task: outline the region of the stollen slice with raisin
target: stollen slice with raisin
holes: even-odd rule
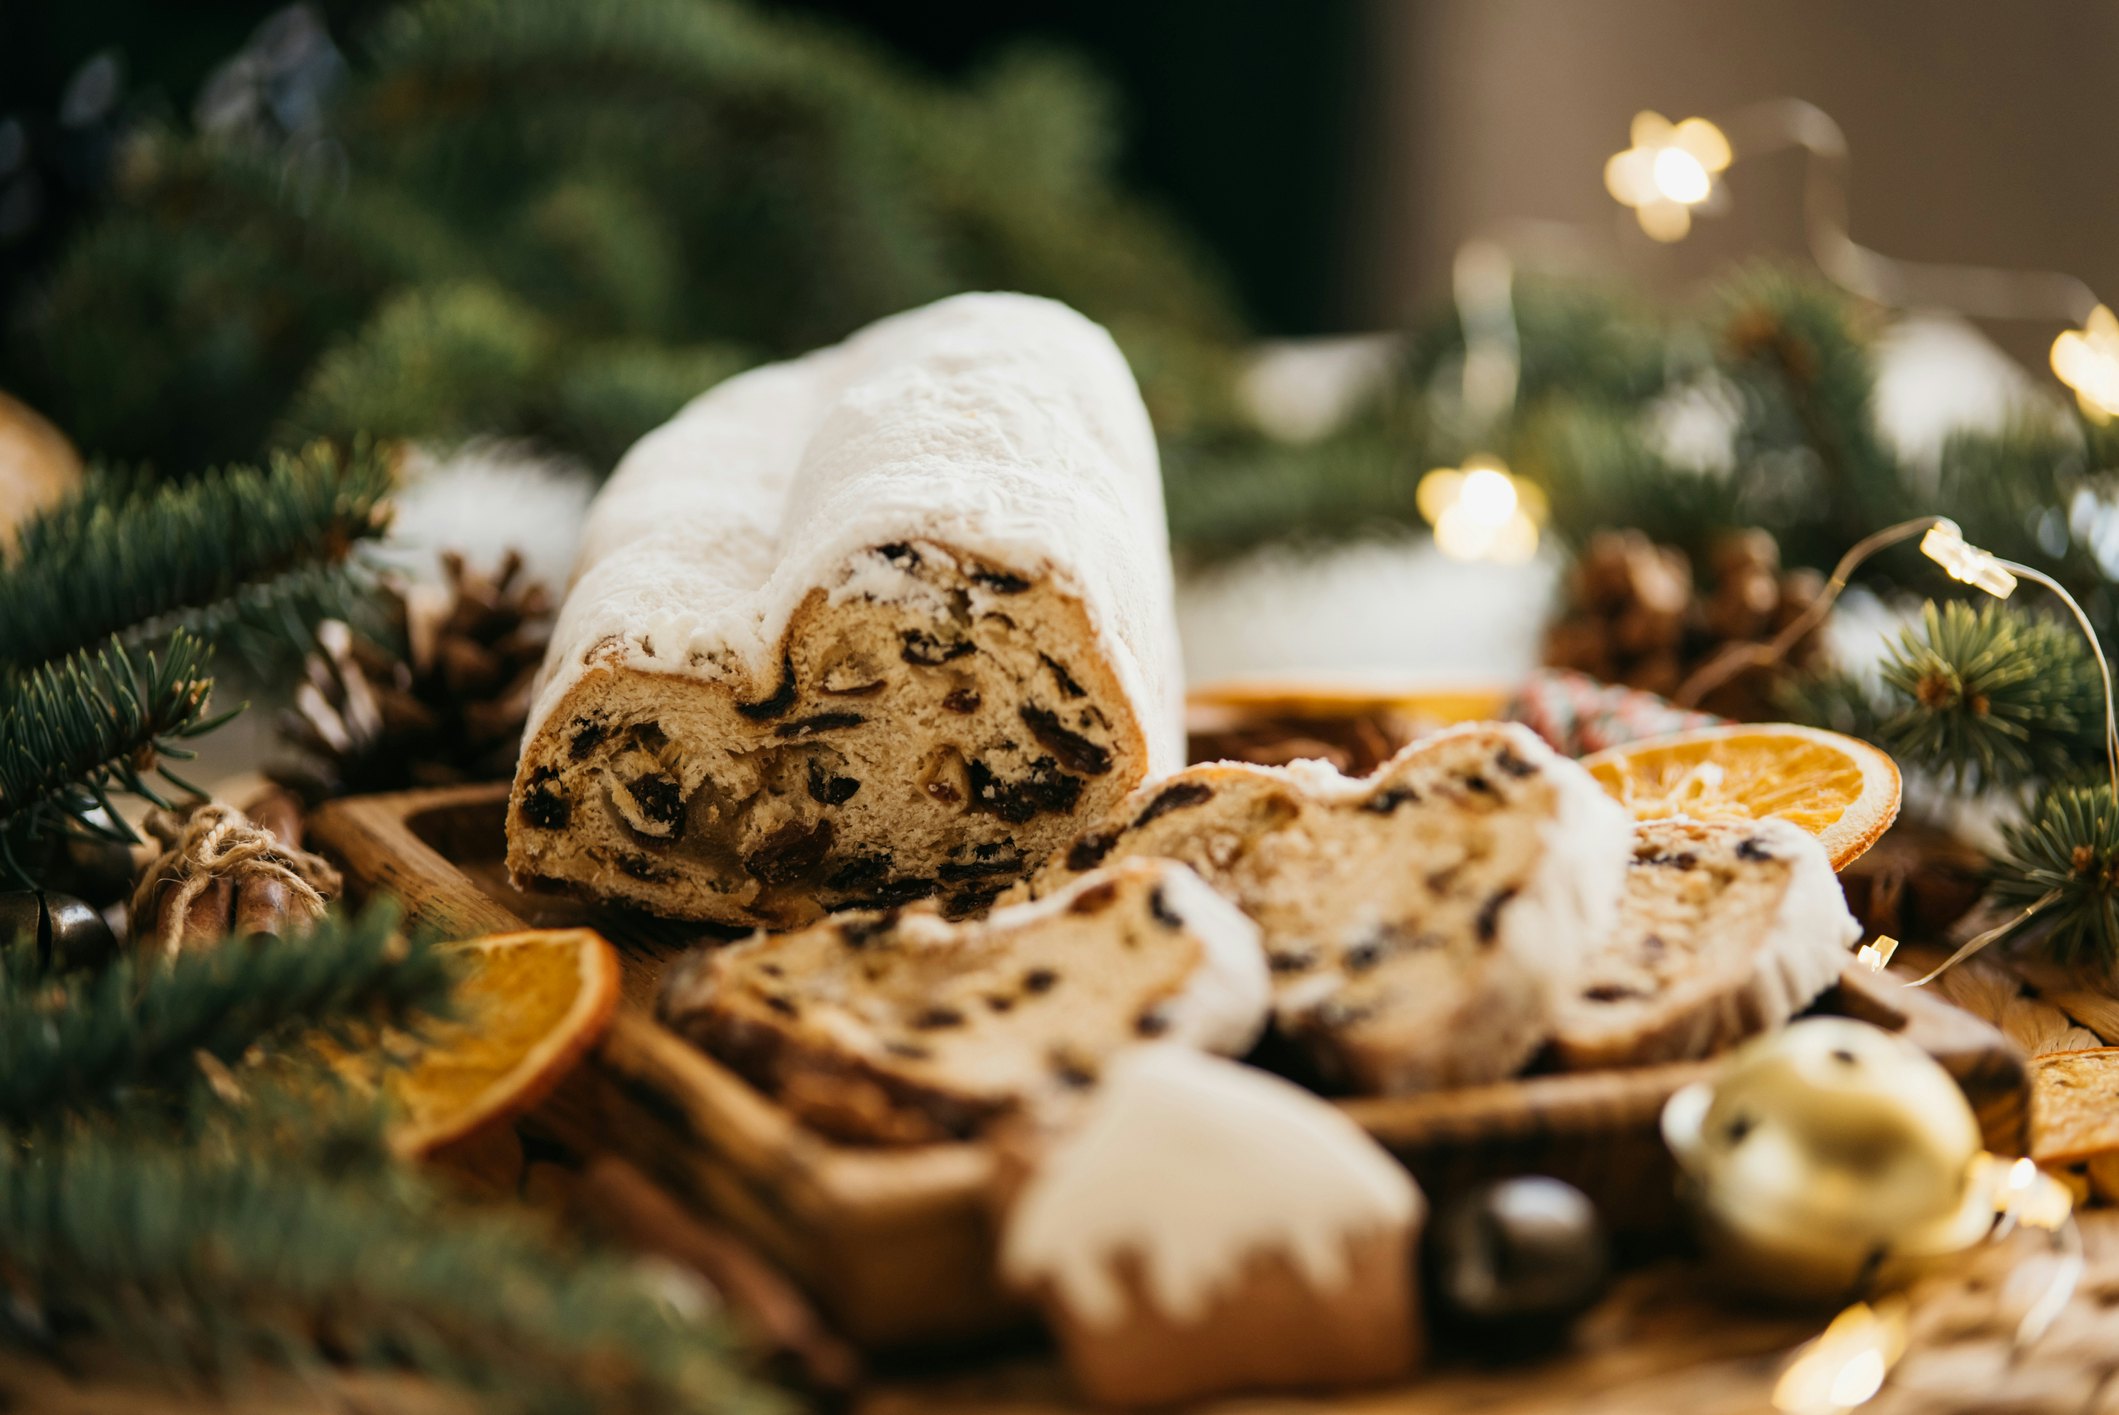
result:
[[[1836,982],[1861,931],[1846,905],[1824,849],[1815,837],[1792,823],[1772,818],[1747,822],[1653,821],[1638,826],[1617,926],[1588,956],[1579,980],[1561,999],[1551,1049],[1560,1066],[1577,1071],[1705,1057],[1786,1021]]]
[[[1164,858],[1185,862],[1259,924],[1275,986],[1275,1027],[1298,1045],[1323,1082],[1369,1093],[1404,1093],[1498,1080],[1516,1073],[1550,1036],[1552,1008],[1576,975],[1584,955],[1613,925],[1626,872],[1632,823],[1584,772],[1518,725],[1478,724],[1449,730],[1408,746],[1370,776],[1350,779],[1320,761],[1275,768],[1228,763],[1196,766],[1136,793],[1038,871],[1023,892],[1042,894],[1117,859]]]
[[[854,1143],[901,1144],[971,1139],[1005,1116],[1091,1088],[1109,1057],[1146,1040],[1161,1040],[1233,1055],[1249,1050],[1265,1024],[1269,986],[1254,925],[1182,865],[1138,859],[1089,874],[1043,900],[996,910],[983,920],[951,922],[932,907],[850,912],[811,927],[693,953],[667,973],[659,1007],[666,1022],[822,1134]]]

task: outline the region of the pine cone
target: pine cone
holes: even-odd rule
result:
[[[1736,532],[1716,540],[1699,568],[1681,550],[1656,544],[1638,530],[1598,531],[1578,557],[1569,581],[1566,611],[1547,632],[1544,658],[1549,666],[1580,671],[1606,681],[1669,697],[1700,667],[1734,644],[1766,642],[1813,604],[1823,588],[1823,579],[1810,569],[1783,571],[1775,538],[1762,529]],[[1799,641],[1782,666],[1769,670],[1748,670],[1713,692],[1697,707],[1724,716],[1752,719],[1773,715],[1774,687],[1785,673],[1814,663],[1821,643],[1814,632]]]
[[[311,801],[335,795],[505,779],[512,773],[529,704],[531,687],[550,633],[551,599],[542,584],[521,582],[522,558],[511,550],[493,575],[470,569],[454,551],[441,556],[447,578],[443,585],[417,585],[394,593],[390,611],[405,651],[402,657],[337,620],[321,625],[292,709],[281,716],[281,736],[299,751],[301,760],[272,774]]]

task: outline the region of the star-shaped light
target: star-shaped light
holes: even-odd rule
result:
[[[1732,161],[1732,148],[1720,128],[1704,118],[1692,117],[1674,124],[1656,112],[1644,111],[1635,115],[1631,127],[1632,146],[1608,159],[1604,174],[1607,188],[1618,201],[1634,210],[1644,232],[1657,241],[1675,242],[1689,233],[1692,209],[1707,201],[1716,192],[1717,177]]]
[[[1437,468],[1424,475],[1416,490],[1416,503],[1423,517],[1432,525],[1437,548],[1452,559],[1518,564],[1529,560],[1536,551],[1547,502],[1538,486],[1512,474],[1497,457],[1479,455],[1466,458],[1461,468]]]
[[[2101,423],[2119,415],[2119,320],[2110,308],[2100,304],[2089,314],[2082,329],[2064,331],[2054,340],[2049,357],[2056,376],[2075,392],[2084,411]]]

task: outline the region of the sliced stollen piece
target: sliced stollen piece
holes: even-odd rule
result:
[[[1414,1255],[1426,1205],[1410,1174],[1335,1108],[1285,1081],[1238,1063],[1158,1044],[1119,1057],[1075,1124],[1032,1160],[1005,1218],[1000,1257],[1003,1279],[1040,1302],[1078,1384],[1099,1404],[1161,1404],[1235,1390],[1372,1384],[1403,1376],[1416,1364],[1421,1348]]]
[[[667,973],[660,1003],[664,1020],[822,1133],[854,1142],[911,1143],[968,1138],[998,1118],[1037,1101],[1090,1087],[1111,1054],[1154,1037],[1236,1055],[1249,1049],[1265,1026],[1269,989],[1255,926],[1187,869],[1168,861],[1133,861],[1080,880],[1046,900],[996,910],[984,920],[951,923],[929,907],[844,914],[809,928],[693,953]]]
[[[1784,820],[1741,822],[1655,821],[1638,825],[1617,928],[1589,953],[1579,979],[1558,1004],[1552,1047],[1556,1060],[1567,1069],[1594,1069],[1702,1057],[1785,1022],[1835,982],[1860,934],[1824,850],[1813,835]]]
[[[520,885],[553,886],[680,917],[771,927],[795,926],[836,908],[941,895],[951,913],[970,913],[1144,778],[1181,765],[1181,711],[1167,546],[1155,441],[1128,368],[1106,332],[1061,305],[1020,295],[962,296],[882,321],[835,347],[718,385],[632,449],[594,505],[532,709],[507,817],[509,871]]]
[[[1583,772],[1520,726],[1481,723],[1440,733],[1406,748],[1367,778],[1351,779],[1316,761],[1278,768],[1231,764],[1196,766],[1137,792],[1037,872],[1025,890],[1041,893],[1114,859],[1161,856],[1186,862],[1259,923],[1275,982],[1275,1026],[1303,1045],[1326,1080],[1369,1092],[1405,1092],[1497,1080],[1518,1071],[1549,1036],[1552,1006],[1574,977],[1584,951],[1611,929],[1625,876],[1632,826],[1620,808]]]

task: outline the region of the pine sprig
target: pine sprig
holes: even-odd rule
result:
[[[0,1148],[0,1217],[13,1301],[51,1327],[80,1330],[156,1363],[223,1378],[256,1359],[315,1371],[336,1364],[414,1371],[477,1392],[494,1408],[559,1415],[617,1412],[763,1414],[786,1406],[743,1376],[726,1327],[708,1313],[709,1298],[672,1275],[570,1245],[518,1212],[453,1204],[414,1177],[274,1162],[254,1142],[180,1148],[158,1138],[94,1128],[57,1145]]]
[[[1995,867],[1990,897],[1998,904],[2037,912],[2019,917],[2002,937],[2034,936],[2061,961],[2119,963],[2119,816],[2108,784],[2089,787],[2062,787],[2045,792],[2020,821],[2003,826],[2004,850]]]
[[[0,564],[0,664],[23,668],[50,662],[116,635],[136,644],[181,627],[213,633],[244,623],[274,626],[332,612],[348,595],[355,546],[380,535],[387,523],[390,472],[379,454],[363,446],[345,458],[321,443],[294,455],[276,455],[267,468],[231,467],[186,482],[154,485],[137,478],[93,477],[81,492],[22,525],[14,553]]]
[[[446,956],[429,941],[400,935],[396,907],[379,902],[352,919],[331,914],[306,933],[291,937],[233,940],[159,964],[122,959],[99,973],[52,979],[0,991],[0,1126],[22,1129],[114,1105],[138,1088],[176,1089],[171,1078],[198,1076],[194,1058],[201,1054],[226,1062],[303,1030],[363,1024],[404,1024],[445,1011],[453,976]]]
[[[1931,601],[1924,606],[1919,628],[1904,633],[1887,654],[1880,670],[1891,704],[1876,729],[1880,741],[1905,763],[1931,771],[1958,789],[2018,786],[2033,780],[2065,780],[2103,754],[2101,683],[2086,644],[2075,627],[1992,600],[1975,609],[1954,600],[1941,608]]]
[[[24,849],[30,842],[72,827],[128,842],[135,838],[112,805],[111,793],[122,790],[162,805],[169,804],[147,777],[157,775],[189,794],[197,791],[167,766],[194,754],[179,744],[213,729],[227,718],[206,716],[212,681],[206,674],[207,647],[192,635],[179,630],[160,654],[130,650],[115,642],[13,675],[0,672],[0,878],[28,883]]]

